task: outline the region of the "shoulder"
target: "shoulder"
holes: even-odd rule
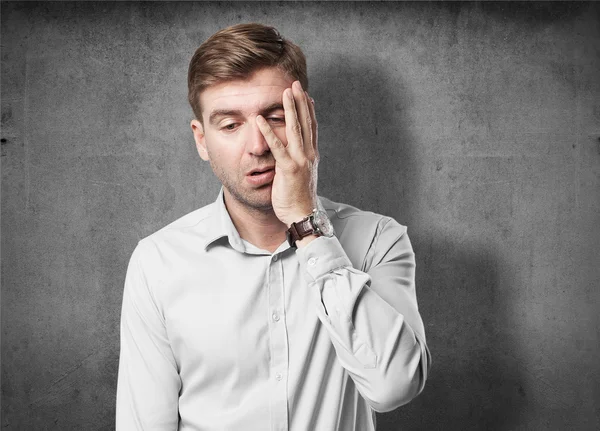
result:
[[[216,206],[218,205],[214,202],[191,212],[170,223],[150,236],[151,237],[159,237],[163,235],[168,235],[173,232],[182,231],[186,231],[190,229],[195,229],[215,216]]]
[[[163,310],[184,289],[190,285],[189,281],[205,279],[204,271],[209,270],[214,262],[206,258],[206,251],[205,246],[220,224],[216,204],[213,203],[187,214],[139,241],[131,257],[128,270],[129,290],[134,292],[144,289],[148,291],[159,308]]]
[[[144,254],[156,254],[158,249],[162,253],[170,249],[178,249],[182,247],[192,247],[198,249],[202,248],[204,243],[207,241],[213,231],[215,226],[218,226],[218,218],[216,214],[216,203],[212,203],[203,207],[193,211],[183,216],[148,236],[139,241],[137,248]]]
[[[332,201],[326,198],[320,197],[320,201],[323,208],[327,213],[332,223],[336,236],[355,267],[363,270],[370,266],[371,257],[375,254],[384,253],[400,241],[409,241],[406,234],[407,227],[399,223],[394,218],[369,211],[365,211],[349,205]]]
[[[327,213],[339,236],[348,228],[359,228],[363,232],[375,232],[383,227],[394,228],[402,233],[406,232],[407,227],[399,223],[391,217],[383,215],[370,211],[366,211],[346,204],[335,202],[323,197],[319,197],[322,206]]]

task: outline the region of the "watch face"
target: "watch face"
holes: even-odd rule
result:
[[[313,219],[313,225],[323,236],[330,237],[334,235],[334,230],[332,225],[326,213],[326,212],[318,210],[318,211],[314,212]]]

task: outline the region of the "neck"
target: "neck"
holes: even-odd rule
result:
[[[288,227],[277,218],[272,208],[259,209],[255,208],[250,208],[240,203],[225,192],[224,194],[226,207],[231,219],[241,238],[262,249],[267,250],[272,253],[277,249],[286,238],[286,232]]]

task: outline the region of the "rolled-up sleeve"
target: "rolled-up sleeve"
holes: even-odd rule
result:
[[[176,363],[168,340],[164,319],[157,304],[150,284],[152,268],[156,263],[152,244],[140,242],[133,253],[128,267],[124,291],[121,319],[121,343],[117,390],[116,427],[117,431],[149,430],[176,430],[178,426],[178,398],[181,385]]]
[[[316,297],[317,313],[330,336],[340,363],[349,373],[361,394],[376,412],[388,411],[408,402],[422,391],[430,364],[430,356],[426,343],[423,323],[418,310],[415,288],[415,256],[405,227],[388,218],[382,218],[372,238],[363,238],[370,243],[361,270],[355,269],[337,237],[320,237],[297,251],[301,267],[309,287]]]

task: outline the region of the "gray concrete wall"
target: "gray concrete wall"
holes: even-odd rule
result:
[[[418,296],[433,357],[433,368],[425,392],[411,404],[380,417],[380,430],[591,430],[600,428],[600,227],[600,4],[284,3],[2,3],[2,132],[2,430],[107,430],[113,428],[122,287],[128,259],[137,241],[178,217],[215,199],[219,184],[197,156],[189,127],[191,112],[186,103],[186,66],[195,48],[217,29],[239,22],[259,21],[271,24],[305,48],[320,127],[321,166],[320,194],[392,216],[408,226],[417,255]]]

